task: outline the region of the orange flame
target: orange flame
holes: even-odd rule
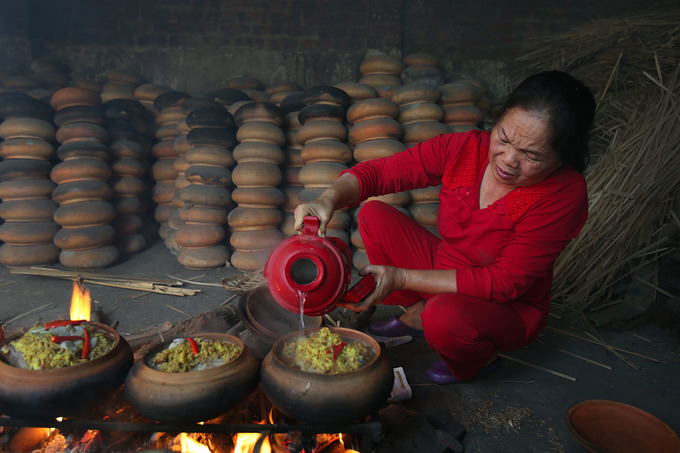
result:
[[[70,320],[90,320],[91,304],[90,293],[88,289],[84,289],[83,285],[77,281],[74,280],[73,291],[70,309]]]
[[[211,453],[211,450],[206,446],[197,441],[190,437],[185,433],[180,433],[180,437],[179,440],[182,453]]]
[[[259,451],[262,453],[271,453],[271,447],[268,436],[266,434],[256,433],[237,433],[236,438],[234,453],[252,453],[256,444],[263,434],[265,437]]]

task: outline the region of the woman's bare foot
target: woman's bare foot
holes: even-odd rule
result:
[[[399,317],[399,320],[405,324],[413,329],[423,331],[421,315],[425,307],[425,302],[426,301],[422,300],[408,307],[405,313]]]

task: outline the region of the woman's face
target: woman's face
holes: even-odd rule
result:
[[[494,179],[497,183],[513,187],[533,185],[545,179],[562,165],[557,154],[549,144],[550,133],[548,122],[539,115],[518,108],[508,110],[493,130],[491,136],[489,155],[489,162]]]

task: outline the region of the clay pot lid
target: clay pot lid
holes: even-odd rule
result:
[[[258,79],[253,77],[245,76],[237,76],[228,80],[227,83],[228,88],[243,90],[245,89],[256,90],[263,90],[264,86],[262,82]]]
[[[222,105],[216,103],[215,107],[204,106],[193,109],[188,113],[185,121],[189,128],[202,127],[212,127],[235,128],[234,118]]]
[[[343,90],[333,86],[315,86],[304,91],[303,99],[306,105],[321,103],[326,104],[334,104],[346,110],[351,103],[351,97]]]
[[[576,440],[590,452],[600,452],[617,451],[638,452],[677,453],[680,449],[680,440],[675,432],[665,423],[651,414],[636,407],[620,402],[604,400],[586,400],[575,404],[568,409],[566,415],[566,421],[570,431]]]
[[[415,52],[405,55],[402,60],[404,64],[408,66],[419,65],[425,65],[435,67],[439,67],[439,62],[438,58],[434,55],[429,53],[423,52]]]
[[[333,104],[312,104],[306,106],[299,111],[298,118],[299,124],[304,124],[308,121],[319,119],[324,119],[337,121],[342,123],[345,121],[346,117],[345,109]]]
[[[276,93],[286,91],[293,91],[297,92],[299,91],[303,91],[303,87],[295,81],[284,80],[284,81],[273,82],[265,88],[265,93],[271,96]]]
[[[284,114],[288,114],[292,112],[296,112],[301,110],[305,107],[304,98],[304,92],[295,92],[290,94],[281,100],[280,107]]]
[[[241,105],[234,113],[234,120],[239,127],[247,122],[256,121],[265,121],[273,123],[279,126],[284,125],[284,115],[282,109],[271,102],[260,102],[254,101]]]
[[[103,111],[106,117],[112,119],[119,119],[128,120],[132,117],[137,116],[141,116],[145,113],[145,108],[139,101],[130,99],[112,99],[103,103]]]
[[[9,92],[5,93],[0,93],[0,119],[4,119],[18,117],[30,117],[40,119],[47,121],[51,121],[54,114],[52,107],[46,102],[32,97],[22,92]]]
[[[206,98],[214,100],[222,105],[227,106],[240,101],[247,101],[250,99],[247,94],[242,91],[238,89],[232,88],[225,88],[211,91],[205,95]]]
[[[160,111],[166,108],[181,106],[184,101],[192,97],[190,94],[182,92],[176,91],[170,91],[159,95],[154,99],[153,104],[156,109]]]

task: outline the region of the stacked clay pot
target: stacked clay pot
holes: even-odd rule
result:
[[[250,100],[257,102],[270,102],[270,97],[264,90],[265,88],[262,82],[257,78],[246,76],[237,76],[227,80],[227,88],[239,90],[245,93]]]
[[[144,232],[144,222],[147,217],[147,211],[149,204],[145,201],[148,188],[145,181],[148,165],[147,161],[149,152],[137,141],[125,139],[117,139],[111,143],[112,161],[111,165],[113,197],[112,202],[117,214],[114,224],[117,236],[117,247],[122,254],[128,255],[140,252],[146,248],[147,242]]]
[[[109,164],[110,150],[107,145],[109,138],[107,131],[98,121],[94,112],[101,107],[101,99],[98,93],[78,87],[66,87],[54,93],[51,100],[52,107],[56,110],[55,119],[65,109],[76,107],[87,107],[73,111],[67,118],[62,118],[55,136],[60,145],[56,153],[61,161],[51,170],[51,178],[57,185],[51,196],[59,205],[54,215],[54,221],[62,227],[54,236],[54,242],[61,250],[59,260],[65,267],[76,269],[93,269],[106,267],[114,263],[119,257],[119,252],[115,244],[115,230],[112,224],[116,216],[115,208],[109,201],[113,193],[109,181],[112,173]],[[82,116],[78,117],[78,112],[82,112]]]
[[[140,252],[146,247],[146,239],[142,232],[145,215],[148,207],[146,200],[147,188],[145,180],[150,146],[147,137],[146,109],[137,99],[113,98],[103,103],[105,122],[110,141],[112,178],[111,183],[113,194],[111,201],[116,210],[117,216],[114,224],[117,238],[116,246],[122,254],[128,255]]]
[[[231,110],[232,105],[236,105],[240,106],[244,102],[248,102],[252,101],[246,93],[238,89],[232,88],[223,88],[210,91],[204,97],[209,100],[215,101],[224,107],[233,115],[234,111]]]
[[[450,132],[448,126],[442,123],[444,116],[444,111],[438,104],[440,93],[438,88],[429,83],[421,82],[413,82],[404,85],[395,91],[393,99],[399,106],[399,122],[404,126],[404,136],[403,140],[408,148],[438,135]],[[410,202],[407,206],[408,213],[419,223],[431,231],[436,232],[436,214],[439,206],[438,193],[439,186],[432,188],[419,189],[410,191]]]
[[[334,85],[334,87],[341,89],[349,95],[352,104],[361,100],[379,97],[377,90],[371,86],[362,83],[356,82],[341,82]]]
[[[143,80],[135,74],[120,70],[110,70],[105,74],[106,80],[102,88],[101,96],[102,102],[106,102],[112,99],[125,99],[136,100],[135,91],[139,85],[143,84]]]
[[[413,219],[434,234],[439,236],[437,225],[437,214],[439,206],[439,191],[442,185],[439,185],[410,191],[411,202],[406,206],[410,214]]]
[[[171,213],[176,209],[173,203],[173,199],[177,191],[175,184],[177,173],[174,167],[174,162],[178,155],[175,146],[175,139],[179,134],[178,123],[185,116],[181,106],[183,102],[192,96],[185,93],[174,91],[170,91],[155,97],[154,106],[159,112],[155,119],[156,127],[156,137],[158,141],[153,147],[151,152],[154,159],[151,172],[154,183],[152,190],[152,199],[155,204],[154,217],[159,226],[158,235],[164,240],[170,232],[168,221]]]
[[[304,164],[299,173],[299,179],[305,188],[298,195],[303,203],[315,200],[335,181],[342,171],[348,169],[348,165],[352,160],[352,152],[347,144],[346,111],[351,102],[349,95],[342,90],[331,86],[318,86],[305,90],[304,99],[305,107],[297,114],[301,125],[296,134],[297,141],[302,145],[301,158]],[[349,245],[349,232],[351,217],[346,208],[335,211],[326,229],[327,236],[338,237]]]
[[[284,147],[285,155],[283,190],[285,197],[285,202],[282,208],[284,218],[280,228],[285,238],[296,234],[294,227],[294,210],[300,203],[300,193],[304,186],[300,181],[299,176],[300,171],[304,165],[301,155],[302,145],[297,141],[296,136],[297,132],[301,126],[298,116],[300,110],[305,107],[303,100],[304,93],[296,93],[290,95],[283,99],[280,106],[284,114],[284,128],[286,136],[286,142]]]
[[[438,87],[444,84],[444,78],[437,58],[433,55],[426,53],[412,53],[403,57],[402,60],[405,65],[405,67],[400,74],[403,85],[416,82],[426,83],[435,87]]]
[[[51,264],[58,261],[59,250],[53,243],[53,238],[59,228],[52,218],[57,206],[51,197],[55,184],[48,178],[52,167],[51,161],[55,155],[54,138],[55,129],[51,123],[39,118],[52,110],[46,103],[27,101],[23,107],[12,109],[12,102],[4,104],[1,112],[4,119],[0,125],[0,157],[4,160],[0,161],[0,218],[4,220],[0,225],[0,241],[4,242],[0,247],[0,263],[9,266],[25,266]],[[28,103],[34,105],[33,113],[27,107]]]
[[[444,122],[449,128],[451,132],[466,132],[476,128],[483,118],[482,110],[476,105],[482,96],[482,91],[479,86],[468,81],[462,80],[458,80],[438,87],[441,93],[441,97],[439,102],[445,113]]]
[[[399,107],[398,120],[404,128],[403,142],[409,147],[439,135],[450,132],[448,126],[443,123],[444,111],[438,103],[441,96],[439,89],[435,86],[422,82],[412,82],[399,87],[395,92],[392,99]]]
[[[470,83],[477,86],[480,90],[481,94],[477,100],[475,105],[482,111],[483,121],[488,120],[489,111],[491,108],[491,101],[489,97],[489,87],[487,83],[482,79],[478,77],[474,76],[460,76],[457,81]]]
[[[349,131],[349,142],[354,146],[353,155],[355,161],[361,162],[393,155],[402,151],[406,148],[402,141],[404,130],[402,126],[396,119],[399,113],[399,108],[394,102],[385,98],[379,97],[356,102],[347,110],[347,120],[352,125]],[[363,268],[369,262],[357,227],[352,231],[351,240],[352,244],[356,249],[353,259],[354,267]],[[408,203],[410,199],[409,193],[406,191],[373,198],[366,200],[377,199],[396,207],[400,208]],[[356,217],[360,207],[355,212]]]
[[[232,175],[233,182],[236,187],[232,195],[234,202],[238,205],[229,213],[228,222],[231,232],[230,243],[234,250],[230,263],[239,270],[250,272],[263,268],[272,250],[284,239],[279,228],[282,222],[282,213],[280,208],[285,198],[279,187],[283,179],[281,167],[285,159],[285,154],[282,148],[287,141],[283,130],[284,118],[282,110],[272,103],[251,102],[243,105],[235,112],[234,118],[238,127],[237,138],[240,143],[234,150],[233,156],[237,163]]]
[[[69,86],[84,88],[101,94],[102,89],[102,85],[94,80],[86,78],[74,78],[69,81]]]
[[[57,90],[67,86],[69,81],[69,73],[70,71],[68,65],[59,59],[52,57],[44,57],[31,61],[31,69],[34,75],[41,83],[43,87],[52,93]]]
[[[143,83],[135,88],[133,95],[155,119],[159,112],[154,105],[154,102],[157,97],[172,90],[165,86],[153,83]]]
[[[232,115],[222,106],[211,101],[209,106],[201,106],[192,110],[187,114],[185,122],[189,129],[187,140],[189,147],[185,157],[188,166],[185,172],[185,178],[189,184],[180,191],[182,205],[178,212],[184,224],[176,231],[175,240],[179,246],[178,261],[187,268],[202,269],[224,267],[230,259],[230,252],[226,244],[226,223],[229,209],[232,205],[231,190],[231,169],[234,163],[232,151],[236,143],[236,128]]]
[[[297,82],[291,81],[279,81],[268,85],[264,90],[266,95],[269,96],[269,102],[281,107],[281,102],[289,96],[296,94],[301,95],[304,91],[302,87]]]
[[[405,66],[401,59],[387,55],[378,54],[367,56],[360,65],[359,69],[362,75],[358,83],[365,84],[375,88],[379,96],[389,99],[397,88],[402,85],[401,74]]]
[[[190,112],[201,107],[212,107],[221,108],[221,106],[215,102],[202,98],[187,98],[181,105],[182,114],[177,123],[177,128],[178,134],[174,140],[174,147],[176,152],[176,156],[173,162],[173,167],[176,174],[174,183],[175,191],[172,201],[172,208],[170,211],[167,222],[168,226],[164,239],[166,246],[175,254],[179,254],[181,247],[177,242],[175,238],[175,233],[185,224],[178,212],[184,207],[184,203],[181,198],[181,191],[190,184],[185,175],[186,171],[190,165],[185,156],[192,146],[188,141],[188,137],[191,127],[186,123],[186,119]]]

